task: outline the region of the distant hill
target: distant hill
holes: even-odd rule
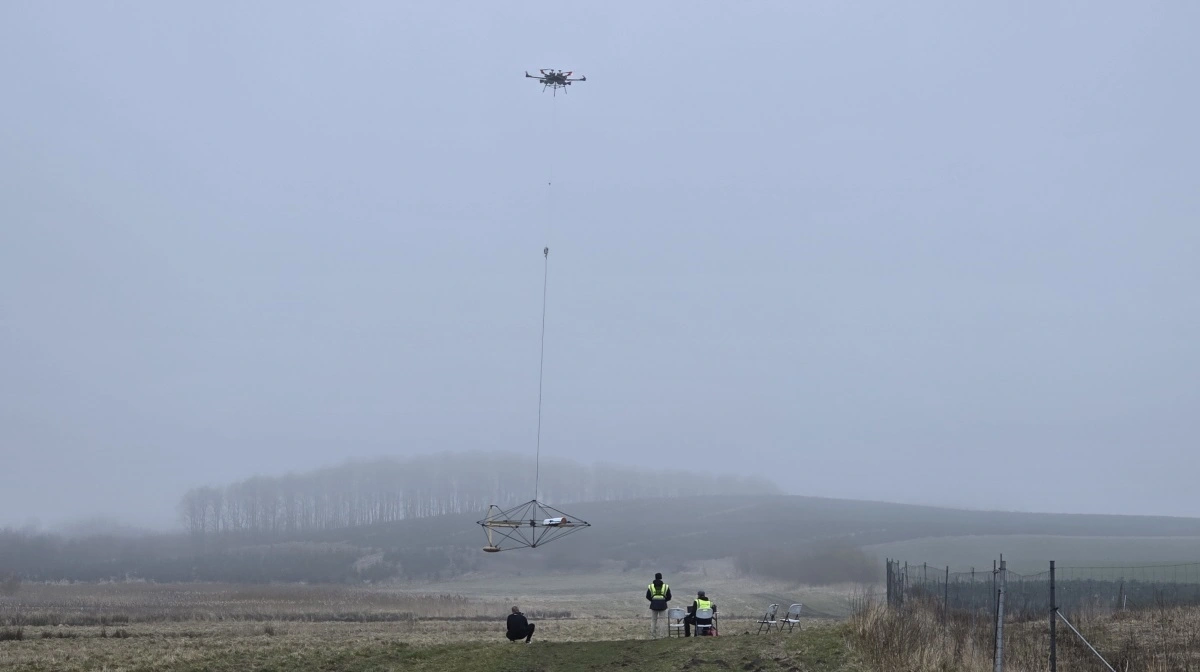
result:
[[[483,513],[460,513],[341,528],[265,536],[243,533],[204,535],[162,535],[134,540],[110,537],[75,539],[12,532],[0,533],[0,576],[8,572],[33,580],[137,577],[163,581],[204,580],[235,581],[348,581],[445,578],[472,571],[506,572],[526,571],[577,572],[616,562],[631,570],[652,565],[671,571],[695,560],[757,554],[764,556],[803,552],[833,543],[863,547],[924,538],[1023,535],[1090,538],[1200,537],[1200,518],[1051,514],[956,510],[936,507],[783,495],[714,495],[577,503],[561,508],[591,523],[592,527],[538,549],[489,554],[480,551],[486,537],[476,522]],[[911,558],[936,562],[939,558]]]
[[[862,546],[929,537],[976,535],[1049,535],[1093,537],[1200,536],[1200,519],[1189,518],[968,511],[935,507],[785,495],[702,496],[575,504],[568,511],[594,525],[542,550],[553,556],[626,561],[698,559],[733,556],[737,551],[803,549],[822,542],[838,540]],[[484,542],[484,534],[475,522],[479,515],[457,515],[330,532],[311,537],[315,540],[385,548],[457,548],[476,551]]]

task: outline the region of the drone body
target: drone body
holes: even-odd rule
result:
[[[579,78],[570,78],[574,71],[567,71],[548,69],[541,69],[539,76],[530,75],[527,71],[524,75],[528,78],[537,79],[539,83],[543,84],[543,91],[549,87],[554,93],[560,88],[564,89],[573,82],[582,81],[586,81],[586,77],[582,76]]]

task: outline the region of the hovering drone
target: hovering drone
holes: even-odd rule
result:
[[[582,76],[579,78],[570,78],[574,71],[567,71],[540,69],[541,76],[534,76],[525,71],[525,77],[536,79],[544,85],[543,90],[549,88],[556,92],[557,89],[569,86],[572,82],[581,81],[586,81],[586,77]]]

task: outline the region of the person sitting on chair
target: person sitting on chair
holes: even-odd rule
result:
[[[688,614],[684,619],[684,629],[685,637],[690,637],[692,625],[713,625],[713,617],[705,618],[697,618],[695,614],[699,609],[711,609],[715,615],[716,607],[715,603],[708,600],[704,590],[699,590],[695,601],[687,608]],[[710,635],[714,628],[709,628]],[[701,631],[698,627],[697,637]]]
[[[507,618],[507,629],[506,636],[510,641],[514,642],[524,637],[526,644],[529,644],[535,629],[535,624],[529,623],[517,606],[513,606],[510,614]]]

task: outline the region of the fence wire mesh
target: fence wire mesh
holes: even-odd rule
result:
[[[1200,563],[1130,566],[1079,566],[1054,568],[1052,603],[1050,562],[1045,572],[1031,573],[1005,571],[1004,619],[1003,640],[1008,651],[1027,651],[1026,661],[1040,657],[1041,664],[1028,669],[1050,669],[1052,648],[1058,661],[1070,661],[1061,669],[1100,670],[1108,669],[1086,645],[1060,623],[1052,645],[1050,621],[1053,606],[1072,623],[1103,658],[1119,670],[1200,670]],[[983,645],[997,631],[996,614],[1000,578],[999,563],[984,568],[964,569],[888,560],[887,567],[887,600],[891,608],[905,610],[919,608],[930,609],[949,632]]]

